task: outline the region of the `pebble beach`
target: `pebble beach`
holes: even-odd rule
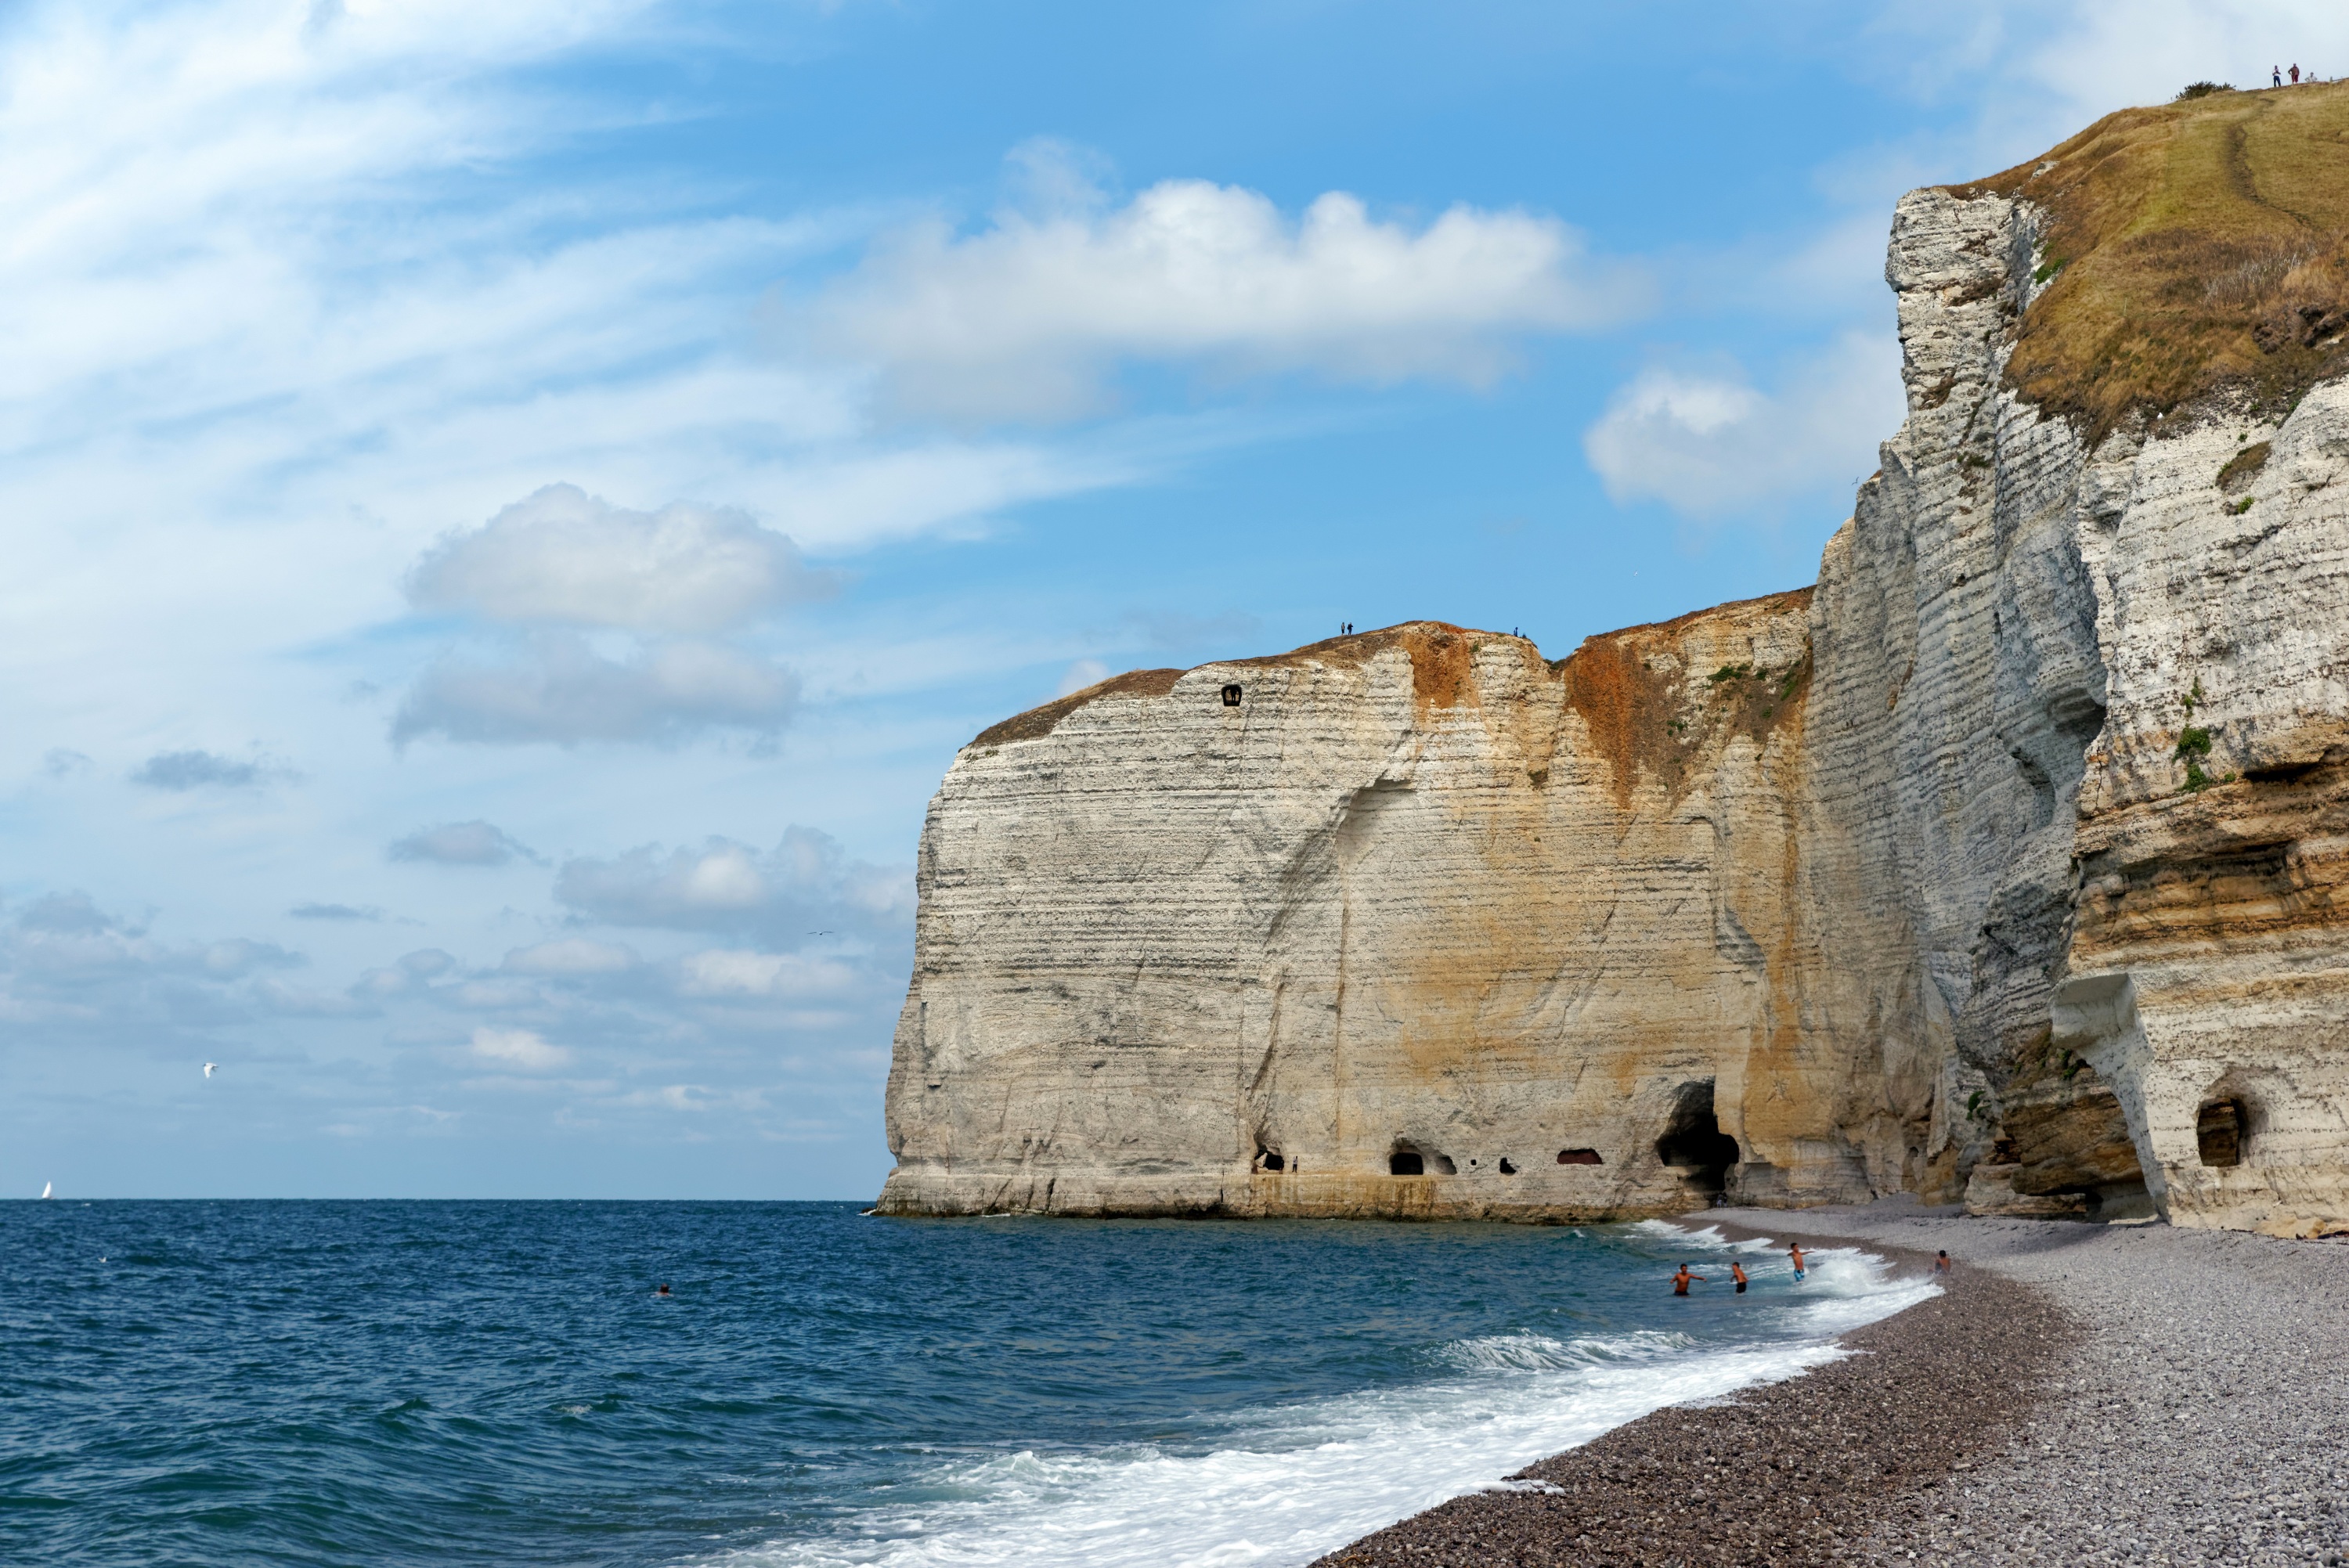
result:
[[[1864,1208],[1778,1212],[1714,1209],[1684,1222],[1811,1244],[1866,1243],[1905,1271],[1925,1272],[1937,1248],[1958,1262],[1950,1289],[1921,1305],[1844,1336],[1847,1357],[1801,1377],[1702,1405],[1661,1410],[1519,1472],[1500,1489],[1453,1500],[1326,1555],[1316,1568],[1590,1564],[2023,1563],[2349,1564],[2349,1243],[2282,1242],[2237,1233],[1982,1218],[1893,1201]]]

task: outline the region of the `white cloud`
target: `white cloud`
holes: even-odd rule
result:
[[[797,1001],[836,997],[857,990],[861,976],[855,968],[833,959],[740,950],[711,950],[690,954],[679,962],[679,990],[693,997]]]
[[[576,916],[616,925],[679,929],[758,931],[782,945],[798,946],[813,938],[848,936],[903,938],[910,921],[914,899],[910,869],[880,867],[850,860],[826,834],[793,826],[771,852],[716,837],[698,850],[679,848],[664,854],[658,846],[646,846],[610,860],[582,858],[566,862],[558,873],[554,893]]]
[[[569,484],[554,484],[505,508],[480,530],[450,534],[422,557],[407,580],[408,596],[421,610],[466,612],[501,622],[570,624],[698,634],[722,631],[828,591],[832,578],[807,569],[792,542],[738,511],[674,503],[652,514],[616,507]]]
[[[527,1029],[501,1029],[484,1026],[473,1029],[471,1042],[473,1052],[486,1060],[531,1071],[544,1071],[565,1065],[572,1059],[570,1051],[547,1041],[537,1032]]]
[[[760,657],[715,643],[680,642],[657,645],[620,658],[607,657],[575,634],[547,633],[532,637],[509,663],[481,664],[445,657],[417,680],[393,720],[391,734],[396,746],[434,734],[454,741],[493,744],[610,742],[674,744],[707,729],[730,727],[770,735],[783,727],[796,703],[799,684],[794,675]]]
[[[1904,412],[1897,343],[1850,332],[1822,354],[1795,366],[1776,393],[1764,394],[1739,376],[1651,369],[1619,390],[1584,437],[1585,454],[1616,502],[1656,500],[1686,517],[1710,519],[1734,513],[1765,513],[1791,497],[1818,489],[1838,489],[1875,469],[1877,446],[1894,433]]]
[[[1053,211],[1001,213],[988,230],[964,237],[937,222],[897,235],[823,296],[812,316],[817,339],[833,352],[878,366],[894,400],[914,411],[969,419],[1070,418],[1103,407],[1106,377],[1121,361],[1145,360],[1198,365],[1227,373],[1314,372],[1335,379],[1384,385],[1420,377],[1482,387],[1509,368],[1521,336],[1607,325],[1637,310],[1645,292],[1627,271],[1591,263],[1574,232],[1545,216],[1455,206],[1424,227],[1373,219],[1357,197],[1330,191],[1292,220],[1259,192],[1195,179],[1154,184],[1124,206],[1104,211],[1061,181]]]
[[[1083,658],[1072,662],[1063,673],[1054,692],[1055,697],[1071,696],[1108,678],[1111,673],[1107,665],[1100,659]]]

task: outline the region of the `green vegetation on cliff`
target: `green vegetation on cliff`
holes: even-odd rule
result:
[[[2108,116],[2043,157],[1954,191],[1962,197],[1992,192],[2031,200],[2050,214],[2035,279],[2048,285],[2026,314],[2007,376],[2033,403],[2083,419],[2096,436],[2135,410],[2168,411],[2221,387],[2240,387],[2268,407],[2286,407],[2310,385],[2349,366],[2349,84],[2251,91],[2212,90],[2163,107],[2128,109]]]

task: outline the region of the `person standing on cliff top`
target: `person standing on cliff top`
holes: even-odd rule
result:
[[[1674,1296],[1684,1297],[1689,1295],[1689,1285],[1692,1281],[1703,1282],[1707,1276],[1692,1275],[1688,1264],[1683,1263],[1673,1278]]]
[[[2301,79],[2301,67],[2296,64],[2289,68],[2289,77],[2292,84],[2297,85]]]
[[[1790,1243],[1789,1253],[1795,1282],[1799,1284],[1805,1280],[1806,1272],[1804,1253],[1798,1243]]]

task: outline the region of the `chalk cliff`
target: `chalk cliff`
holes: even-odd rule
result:
[[[915,970],[892,1061],[886,1211],[1593,1218],[1682,1211],[1709,1192],[1785,1206],[1906,1191],[2000,1212],[2128,1216],[2309,1233],[2349,1222],[2349,386],[2339,354],[2338,220],[2321,234],[2300,163],[2349,139],[2349,96],[2326,88],[2128,112],[1994,181],[1912,193],[1896,210],[1887,275],[1898,295],[1909,415],[1824,557],[1817,586],[1592,638],[1558,664],[1518,638],[1420,622],[1264,658],[1124,676],[985,731],[952,764],[925,827]]]

